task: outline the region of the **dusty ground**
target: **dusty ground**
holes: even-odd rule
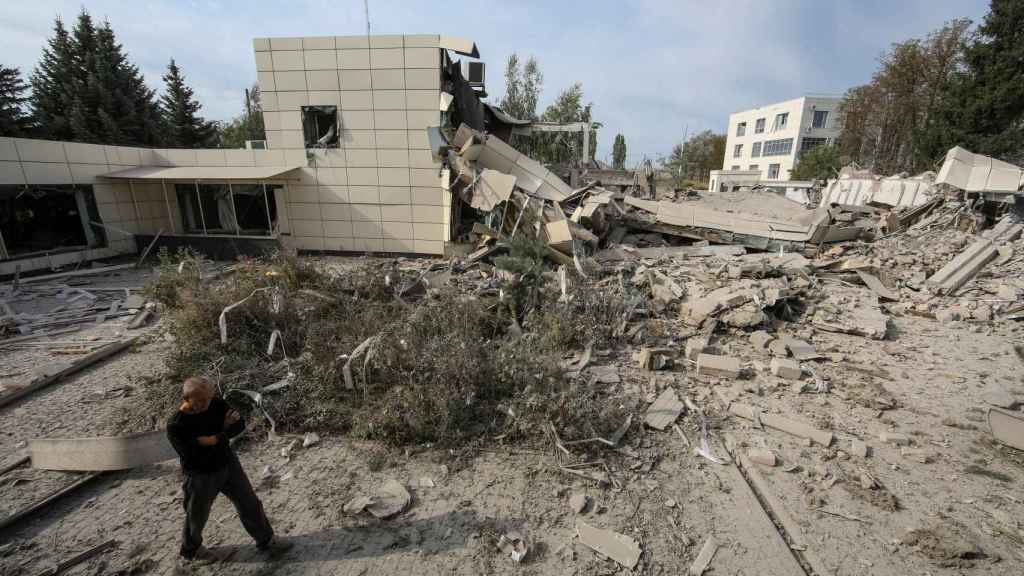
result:
[[[500,445],[467,457],[424,446],[404,453],[333,436],[283,459],[279,450],[292,440],[249,436],[238,450],[278,532],[293,537],[297,547],[283,558],[268,562],[254,550],[226,500],[216,503],[207,532],[207,544],[231,557],[222,564],[189,568],[194,574],[609,574],[630,572],[582,546],[574,537],[576,517],[567,502],[571,495],[584,492],[593,500],[579,519],[635,537],[645,549],[638,570],[650,574],[684,574],[710,534],[723,545],[711,562],[711,574],[800,575],[800,562],[813,555],[823,574],[1019,574],[1024,572],[1023,533],[1016,521],[1024,515],[1024,497],[1017,488],[1024,474],[1024,454],[992,444],[983,413],[995,387],[1024,398],[1024,367],[1010,346],[1023,340],[1019,322],[947,323],[910,315],[891,317],[895,335],[885,342],[813,331],[809,340],[829,358],[813,364],[818,375],[830,377],[831,393],[801,393],[763,371],[748,379],[722,382],[698,378],[680,362],[672,372],[640,372],[626,347],[593,363],[620,365],[616,394],[651,400],[669,384],[708,412],[714,454],[727,457],[722,440],[727,434],[742,446],[772,448],[782,461],[778,467],[757,467],[778,507],[800,527],[787,547],[734,465],[716,465],[694,454],[673,431],[657,432],[633,424],[620,451],[602,454],[621,488],[605,488],[559,471],[553,451]],[[73,569],[68,574],[174,574],[182,511],[177,466],[172,462],[105,476],[0,536],[0,574],[34,574],[110,537],[119,541],[117,548]],[[0,467],[18,458],[30,438],[108,434],[118,429],[119,415],[133,402],[132,381],[142,374],[158,374],[168,346],[155,326],[146,344],[1,410]],[[830,448],[806,446],[801,439],[770,429],[762,430],[723,412],[716,389],[737,395],[741,401],[834,431],[838,439]],[[414,499],[406,513],[385,521],[343,515],[342,504],[392,477],[409,487]],[[0,477],[0,517],[72,481],[73,475],[21,468]],[[35,349],[0,351],[0,373],[26,378],[34,365],[65,360]],[[519,566],[492,545],[500,535],[515,530],[530,540],[530,553]],[[754,351],[741,334],[728,334],[719,343],[754,368],[768,363],[768,354]],[[61,339],[118,338],[127,320],[118,318]],[[878,440],[883,430],[909,434],[916,456]],[[692,442],[700,438],[698,418],[690,413],[678,421]],[[867,459],[849,455],[851,438],[862,438],[872,449]],[[882,488],[862,489],[859,478],[862,471],[874,477]],[[895,409],[879,410],[878,399],[895,402]],[[261,482],[266,466],[273,475]]]

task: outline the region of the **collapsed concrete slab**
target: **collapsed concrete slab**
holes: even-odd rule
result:
[[[968,192],[987,193],[1003,196],[1015,193],[1024,185],[1024,170],[1017,166],[980,154],[976,154],[958,146],[949,150],[936,179],[936,183],[947,184]]]

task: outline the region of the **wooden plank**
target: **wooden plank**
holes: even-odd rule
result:
[[[55,373],[44,376],[20,388],[14,390],[0,397],[0,408],[4,407],[21,398],[55,383],[68,376],[80,371],[112,356],[130,347],[137,341],[136,337],[106,346],[78,360]]]
[[[136,263],[135,268],[140,268],[143,263],[148,256],[153,247],[157,242],[163,233],[163,229],[160,229],[154,236],[153,238],[142,253],[139,259]]]
[[[31,461],[29,456],[25,456],[0,469],[0,476],[1,476]]]
[[[37,576],[55,576],[101,553],[107,549],[113,547],[116,543],[115,539],[110,539],[98,545],[84,551],[58,564],[39,573]]]
[[[120,271],[130,269],[135,267],[134,263],[113,265],[59,273],[22,278],[20,283],[25,284],[61,278],[96,275]]]
[[[101,472],[86,475],[70,485],[59,489],[42,499],[15,513],[0,521],[0,532],[16,524],[23,519],[34,515],[54,502],[86,485],[101,476]]]
[[[175,453],[168,440],[164,430],[160,430],[117,437],[70,438],[35,439],[29,441],[29,450],[33,468],[47,470],[82,471],[108,471],[129,469],[175,458]]]

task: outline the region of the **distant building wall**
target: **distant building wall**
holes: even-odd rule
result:
[[[817,145],[834,142],[839,135],[838,109],[841,99],[836,97],[803,97],[731,114],[729,120],[723,170],[759,171],[762,180],[788,180],[802,150]],[[777,122],[781,114],[785,116],[785,126],[780,126]]]

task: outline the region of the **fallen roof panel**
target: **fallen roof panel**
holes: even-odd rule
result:
[[[119,179],[148,180],[258,180],[284,177],[283,175],[301,166],[265,166],[243,167],[220,167],[216,166],[188,167],[143,166],[134,168],[112,172],[102,175],[103,178]]]
[[[936,183],[948,184],[969,192],[995,192],[1014,193],[1024,184],[1024,170],[1017,166],[979,154],[976,154],[958,146],[950,149],[936,179]]]
[[[439,46],[457,53],[479,59],[479,53],[476,44],[471,40],[463,38],[451,36],[446,36],[442,35],[439,39]]]

